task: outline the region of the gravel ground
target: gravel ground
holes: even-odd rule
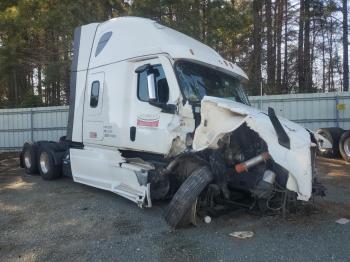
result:
[[[342,225],[335,223],[336,219],[343,217],[350,218],[350,166],[339,160],[318,159],[320,178],[329,191],[325,199],[317,201],[318,212],[305,212],[290,216],[285,220],[278,216],[269,216],[261,217],[240,211],[214,219],[210,224],[201,223],[196,227],[174,231],[169,228],[162,217],[166,203],[157,203],[152,209],[141,209],[131,202],[111,193],[75,183],[69,177],[54,181],[44,181],[38,176],[25,175],[23,170],[18,168],[18,162],[14,155],[0,155],[0,261],[160,261],[333,261],[350,261],[350,224]],[[230,237],[229,232],[251,229],[255,234],[252,239],[241,240]]]

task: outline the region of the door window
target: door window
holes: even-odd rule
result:
[[[91,89],[90,106],[92,108],[96,108],[98,105],[99,98],[100,82],[98,81],[94,81],[92,84]]]
[[[155,77],[155,85],[157,97],[158,102],[163,103],[167,103],[169,99],[169,89],[167,79],[166,79],[164,71],[161,65],[154,65],[154,68],[158,70],[158,72]],[[143,72],[138,74],[138,97],[141,101],[148,102],[149,100],[148,87],[147,76],[147,72],[145,71]]]

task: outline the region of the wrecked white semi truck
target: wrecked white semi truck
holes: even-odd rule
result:
[[[21,156],[21,164],[29,174],[39,172],[44,179],[51,180],[63,175],[72,176],[73,181],[114,192],[136,203],[141,207],[151,207],[154,200],[172,199],[165,213],[166,222],[175,227],[185,222],[193,222],[197,210],[215,210],[215,206],[244,206],[268,208],[279,203],[281,208],[286,207],[287,195],[303,201],[308,201],[314,193],[324,194],[315,177],[315,152],[320,143],[327,147],[327,141],[320,136],[316,138],[314,134],[301,126],[276,116],[272,108],[266,113],[251,107],[243,87],[248,77],[237,65],[224,59],[213,49],[183,34],[148,19],[132,17],[122,17],[105,22],[85,25],[76,29],[74,35],[74,52],[71,75],[70,104],[67,135],[58,142],[40,141],[25,144]]]

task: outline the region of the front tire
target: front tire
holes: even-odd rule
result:
[[[53,155],[51,151],[43,147],[40,151],[38,159],[38,167],[41,177],[45,180],[51,180],[59,178],[61,175],[61,170],[60,166],[56,165],[55,164]]]
[[[170,226],[174,228],[178,227],[181,223],[184,216],[188,213],[195,202],[197,198],[204,189],[213,179],[213,175],[210,170],[208,166],[203,166],[196,169],[182,184],[178,190],[173,197],[169,205],[166,210],[165,215],[165,219]]]

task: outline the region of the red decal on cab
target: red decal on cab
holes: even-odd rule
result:
[[[152,127],[158,127],[159,123],[159,120],[148,120],[138,119],[137,122],[137,126]]]

